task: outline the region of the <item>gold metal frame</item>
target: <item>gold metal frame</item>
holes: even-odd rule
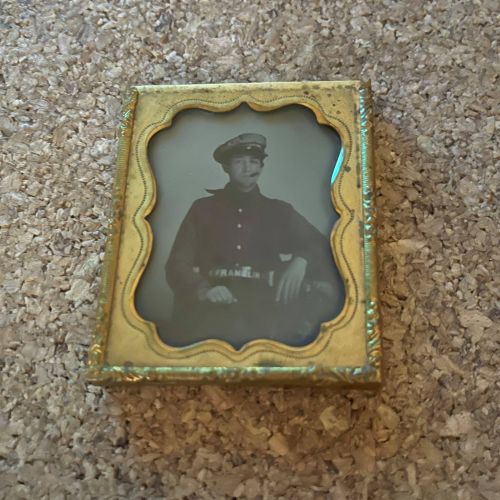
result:
[[[88,358],[88,379],[94,383],[129,382],[196,383],[258,383],[299,385],[318,384],[342,387],[377,388],[381,381],[381,357],[376,272],[373,179],[371,99],[369,83],[357,81],[234,84],[171,86],[139,86],[131,89],[124,108],[111,219],[103,273],[96,330]],[[156,186],[147,155],[148,142],[157,132],[170,126],[175,115],[184,109],[199,108],[215,112],[228,112],[243,103],[262,113],[296,103],[314,111],[318,123],[333,127],[340,136],[344,153],[338,176],[331,189],[332,202],[341,215],[330,237],[335,260],[346,285],[346,300],[342,311],[337,317],[323,324],[316,340],[305,347],[292,347],[270,340],[254,340],[237,351],[226,342],[213,339],[182,348],[169,347],[160,340],[154,324],[141,318],[134,306],[134,293],[149,259],[153,242],[152,230],[146,219],[155,206]]]

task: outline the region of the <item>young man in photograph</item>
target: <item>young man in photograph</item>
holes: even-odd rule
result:
[[[297,346],[311,342],[317,334],[321,322],[333,318],[339,311],[338,302],[343,295],[327,238],[323,235],[288,203],[264,196],[257,185],[266,159],[266,138],[260,134],[246,133],[233,138],[216,148],[213,156],[230,178],[224,189],[208,190],[210,196],[195,200],[180,227],[166,265],[167,280],[175,295],[174,310],[171,325],[179,346],[211,338],[225,340],[237,348],[252,340],[266,338]]]

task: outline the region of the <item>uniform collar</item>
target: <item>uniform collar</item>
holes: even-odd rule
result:
[[[257,184],[251,191],[247,192],[242,192],[232,185],[229,181],[223,189],[211,190],[213,189],[207,189],[207,193],[208,192],[215,195],[220,196],[234,203],[249,203],[261,196],[261,192]]]

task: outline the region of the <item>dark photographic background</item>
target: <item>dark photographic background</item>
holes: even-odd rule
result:
[[[157,325],[161,337],[166,337],[166,326],[172,312],[173,294],[166,281],[164,267],[179,227],[194,200],[208,196],[206,189],[221,188],[228,182],[228,176],[212,156],[216,147],[231,138],[242,133],[259,133],[267,138],[267,155],[259,184],[262,194],[286,201],[328,237],[338,216],[330,200],[330,180],[340,152],[340,138],[334,129],[318,124],[313,113],[306,108],[296,105],[289,106],[270,112],[255,112],[245,104],[228,113],[215,113],[202,110],[185,110],[174,118],[172,127],[162,130],[153,137],[149,146],[149,158],[157,184],[157,203],[149,218],[154,234],[154,245],[151,257],[136,294],[136,306],[141,316]],[[332,303],[332,311],[338,311],[341,306]],[[343,284],[339,281],[339,287],[343,289]]]

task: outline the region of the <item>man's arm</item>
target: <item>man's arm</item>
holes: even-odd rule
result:
[[[198,243],[196,232],[196,209],[194,204],[193,204],[183,221],[179,229],[166,264],[166,277],[168,283],[176,295],[186,300],[191,300],[195,299],[202,293],[210,288],[210,283],[196,270],[198,264],[196,261]]]
[[[194,204],[183,221],[178,232],[168,260],[166,266],[166,273],[167,281],[176,295],[182,300],[191,301],[195,300],[226,304],[237,302],[230,290],[223,286],[212,286],[207,279],[200,274],[196,257],[199,243],[196,232],[196,209]]]
[[[332,253],[329,239],[304,217],[292,208],[292,212],[289,221],[289,233],[291,252],[294,256],[298,256],[303,258],[308,262],[307,271],[307,278],[313,280],[328,281],[332,281],[335,271],[335,265]]]
[[[328,289],[337,283],[336,270],[328,239],[315,227],[288,204],[287,222],[284,237],[286,250],[294,256],[282,275],[277,289],[276,300],[286,303],[298,296],[305,277],[311,280],[323,282]]]

